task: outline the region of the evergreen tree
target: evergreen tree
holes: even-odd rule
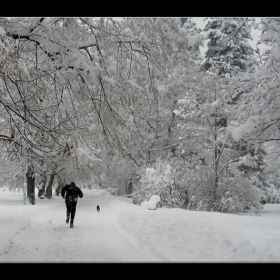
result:
[[[210,18],[204,29],[208,42],[207,44],[208,48],[205,55],[205,60],[202,66],[203,71],[206,71],[214,66],[219,69],[218,74],[220,76],[225,77],[226,75],[233,76],[241,71],[244,72],[249,69],[253,65],[254,61],[251,56],[255,53],[249,42],[252,38],[251,31],[255,20],[252,18]]]
[[[228,79],[233,78],[232,81],[228,80],[227,84],[228,84],[231,92],[229,104],[239,106],[238,101],[244,92],[247,92],[251,89],[249,84],[245,87],[240,86],[234,77],[239,77],[240,73],[252,72],[256,64],[256,60],[252,46],[249,44],[249,40],[252,39],[251,31],[255,23],[255,18],[211,18],[208,22],[204,29],[207,35],[208,43],[208,49],[205,56],[205,61],[202,66],[202,70],[206,71],[212,67],[216,67],[218,70],[218,75]],[[257,172],[257,170],[262,173],[261,162],[262,155],[264,151],[257,151],[252,144],[248,144],[245,140],[238,143],[236,148],[239,152],[240,156],[258,157],[258,168],[251,169],[251,172]],[[227,119],[221,119],[220,126],[227,127]],[[248,168],[243,167],[247,170],[248,172]]]

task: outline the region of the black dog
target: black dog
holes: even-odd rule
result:
[[[101,206],[97,205],[97,210],[98,214],[100,211],[100,207]]]

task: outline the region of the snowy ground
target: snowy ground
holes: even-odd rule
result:
[[[73,230],[65,221],[65,204],[63,199],[54,195],[51,200],[36,198],[36,205],[23,205],[22,195],[0,190],[0,262],[128,262],[255,262],[280,262],[280,205],[265,205],[260,215],[237,215],[163,208],[152,210],[145,209],[131,203],[131,198],[110,195],[107,191],[99,189],[83,189],[84,197],[78,201],[76,217]],[[100,214],[95,210],[98,203],[101,208]]]

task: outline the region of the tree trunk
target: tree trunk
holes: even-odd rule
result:
[[[55,191],[55,192],[58,197],[60,193],[63,186],[64,187],[66,185],[65,181],[60,181],[58,184],[58,186]]]
[[[55,170],[54,172],[51,173],[50,179],[48,185],[46,189],[46,198],[51,199],[52,197],[52,185],[53,187],[54,178],[56,174]]]
[[[212,202],[211,209],[212,207],[214,211],[217,211],[218,206],[217,208],[218,203],[217,198],[217,192],[219,181],[218,173],[219,157],[219,149],[217,141],[218,139],[218,120],[217,116],[218,114],[217,109],[216,107],[215,119],[215,123],[214,132],[215,130],[214,139],[214,177],[212,198]],[[216,89],[215,91],[215,100],[217,100]]]
[[[45,189],[47,181],[47,177],[46,172],[44,172],[40,174],[39,188],[38,195],[39,198],[43,199],[45,195]]]
[[[27,169],[26,177],[27,181],[27,197],[31,205],[35,205],[35,177],[34,166],[31,164],[30,164]]]

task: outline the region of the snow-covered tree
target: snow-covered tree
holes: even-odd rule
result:
[[[257,157],[253,155],[247,158],[246,164],[240,158],[244,155],[244,151],[239,151],[236,144],[227,133],[226,128],[227,121],[235,120],[235,113],[232,106],[231,91],[228,86],[228,81],[220,75],[212,68],[199,77],[200,83],[198,89],[187,92],[183,98],[178,100],[178,107],[174,112],[181,121],[179,124],[180,150],[183,155],[188,158],[191,165],[189,172],[197,172],[200,178],[199,187],[188,191],[189,195],[193,198],[191,203],[200,209],[216,211],[237,211],[236,208],[223,208],[221,204],[226,194],[235,196],[239,202],[242,197],[242,193],[237,188],[247,190],[251,195],[255,191],[259,195],[252,195],[252,200],[248,199],[243,201],[238,208],[238,211],[243,211],[252,204],[255,210],[260,209],[260,192],[252,182],[255,179],[249,178],[245,171],[241,170],[242,164],[248,166],[256,166]],[[238,185],[232,185],[232,179],[239,181]]]
[[[280,39],[280,22],[279,18],[262,18],[261,23],[262,33],[260,37],[260,43],[267,45],[264,53],[261,54],[261,62],[256,68],[254,73],[244,73],[239,79],[239,83],[244,87],[251,89],[243,95],[240,105],[238,108],[237,115],[239,117],[236,122],[229,124],[228,129],[235,140],[244,139],[252,143],[255,143],[257,149],[267,142],[275,142],[275,150],[280,152],[278,143],[279,137],[279,114],[280,110],[279,83],[279,77]]]
[[[127,18],[116,20],[109,18],[0,18],[2,55],[1,60],[1,100],[3,132],[1,136],[4,151],[10,157],[14,154],[26,158],[20,163],[23,170],[26,160],[31,158],[37,173],[53,175],[60,169],[60,177],[67,176],[61,158],[62,154],[75,163],[74,155],[79,161],[87,154],[90,161],[95,161],[94,151],[83,151],[83,156],[79,156],[80,147],[91,149],[82,141],[93,137],[95,151],[101,149],[109,155],[115,154],[141,164],[149,159],[150,143],[160,132],[159,82],[166,75],[165,70],[172,67],[172,56],[184,52],[193,45],[193,40],[180,25],[180,20],[175,18]],[[79,165],[83,165],[82,161],[76,162]],[[68,149],[75,143],[71,151]],[[42,159],[46,164],[42,165]]]
[[[254,62],[252,58],[253,53],[253,49],[249,42],[252,38],[251,31],[254,25],[255,19],[253,18],[209,18],[204,30],[206,34],[207,44],[208,48],[205,54],[205,60],[201,68],[205,71],[214,66],[219,69],[218,75],[224,77],[227,75],[233,76],[241,71],[243,72],[250,68]]]

